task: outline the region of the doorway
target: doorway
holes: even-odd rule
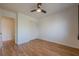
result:
[[[1,32],[2,36],[1,34],[2,38],[2,43],[3,47],[7,47],[14,46],[16,42],[15,35],[15,19],[10,17],[2,16],[1,17],[1,22],[0,20],[1,24]]]

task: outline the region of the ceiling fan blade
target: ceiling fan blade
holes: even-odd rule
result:
[[[44,13],[46,13],[46,11],[44,10],[40,10]]]
[[[30,11],[33,12],[37,10],[35,9],[33,10]]]

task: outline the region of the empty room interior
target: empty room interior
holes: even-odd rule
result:
[[[0,3],[0,56],[79,56],[79,46],[78,27],[79,24],[78,23],[79,18],[77,17],[79,17],[78,13],[79,7],[77,3]]]

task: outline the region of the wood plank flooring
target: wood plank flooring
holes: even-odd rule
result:
[[[0,51],[0,55],[7,56],[79,56],[79,49],[69,47],[62,45],[51,42],[46,41],[38,39],[34,40],[33,40],[27,43],[25,43],[21,45],[17,46],[18,45],[12,46],[14,45],[11,46],[10,44],[3,47],[2,50],[2,54],[1,52],[1,48]]]

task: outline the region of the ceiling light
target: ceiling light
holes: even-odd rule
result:
[[[36,12],[40,13],[41,12],[46,13],[46,11],[45,10],[41,8],[42,4],[43,3],[37,3],[37,8],[30,11],[32,12]]]
[[[41,12],[41,9],[38,9],[35,11],[40,12]]]

